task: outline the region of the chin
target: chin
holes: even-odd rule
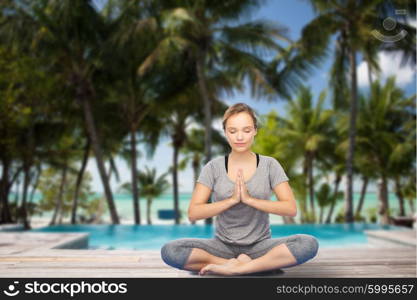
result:
[[[246,147],[236,147],[235,146],[234,151],[239,152],[244,152],[248,150],[248,148]]]

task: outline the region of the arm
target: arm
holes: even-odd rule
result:
[[[278,201],[267,200],[259,199],[252,197],[247,193],[246,187],[244,187],[242,197],[242,202],[248,205],[257,209],[265,212],[282,216],[289,216],[293,217],[296,216],[297,212],[296,202],[289,184],[287,181],[278,184],[274,187],[274,191]]]
[[[197,182],[195,187],[189,207],[188,212],[188,217],[190,221],[194,221],[209,218],[215,216],[235,205],[238,201],[233,197],[211,203],[207,203],[209,197],[211,193],[211,189],[203,184]]]

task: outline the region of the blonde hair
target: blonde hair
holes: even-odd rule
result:
[[[257,123],[257,119],[255,115],[255,113],[251,107],[244,103],[237,103],[232,106],[228,108],[224,114],[223,118],[223,122],[222,122],[224,131],[226,128],[226,123],[229,117],[233,115],[237,114],[241,112],[245,112],[249,114],[250,115],[252,119],[254,124],[254,128],[257,129],[258,127]]]

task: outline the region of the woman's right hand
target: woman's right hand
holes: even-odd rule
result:
[[[231,198],[232,198],[233,202],[236,204],[240,202],[241,202],[241,196],[240,198],[241,193],[240,188],[240,171],[238,170],[235,182],[234,188],[234,192]]]

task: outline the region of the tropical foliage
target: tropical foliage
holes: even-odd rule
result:
[[[316,16],[303,28],[299,41],[289,40],[285,26],[277,22],[247,18],[265,3],[259,0],[208,1],[165,0],[98,1],[88,0],[2,0],[0,7],[0,223],[20,222],[29,229],[31,217],[36,212],[52,212],[50,224],[65,222],[101,222],[100,216],[106,211],[114,225],[120,223],[120,212],[109,182],[120,179],[119,158],[128,164],[130,181],[122,184],[123,190],[131,195],[132,206],[131,215],[134,224],[142,224],[141,199],[146,199],[146,222],[152,224],[151,202],[171,187],[175,224],[180,224],[180,171],[188,166],[192,168],[195,182],[203,164],[216,155],[223,155],[230,150],[222,133],[215,127],[228,105],[227,99],[246,87],[255,100],[284,101],[284,110],[260,116],[261,124],[253,150],[276,158],[281,162],[289,177],[300,208],[299,219],[284,217],[284,222],[350,222],[366,220],[390,223],[390,214],[404,216],[412,214],[416,197],[415,176],[416,170],[415,95],[410,95],[397,86],[395,77],[384,81],[379,77],[378,53],[395,51],[402,54],[403,62],[415,66],[415,29],[405,21],[398,24],[410,32],[401,42],[388,45],[372,36],[373,25],[391,14],[394,9],[406,7],[415,19],[415,4],[405,0],[339,1],[310,0]],[[312,88],[302,84],[332,52],[332,64],[329,71],[328,88],[315,95]],[[156,147],[167,138],[173,150],[171,165],[162,166],[163,175],[156,177],[156,170],[143,167],[145,160],[155,159]],[[103,191],[103,200],[94,199],[89,188],[91,176],[86,170],[90,159],[95,161]],[[371,183],[377,186],[378,208],[365,217],[367,188]],[[369,68],[369,89],[361,90],[357,87],[357,66],[363,60]],[[358,202],[353,201],[353,178],[362,182]],[[390,192],[398,199],[398,212],[390,208]],[[40,203],[34,203],[35,194],[41,194]],[[347,188],[344,194],[340,189],[343,180]]]

